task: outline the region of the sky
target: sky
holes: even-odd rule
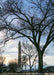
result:
[[[9,60],[13,59],[18,58],[18,44],[19,40],[22,41],[24,40],[25,41],[24,39],[19,39],[21,38],[14,40],[9,40],[6,44],[4,48],[4,51],[3,56],[6,57],[5,63],[8,64]],[[44,62],[46,62],[48,66],[49,65],[54,65],[54,47],[52,42],[47,48],[48,50],[48,52],[44,58]],[[5,34],[2,33],[4,32],[0,32],[0,39],[4,37]],[[42,38],[42,40],[42,45],[44,42]],[[3,1],[4,1],[5,0],[3,0]]]
[[[4,49],[4,51],[3,56],[7,58],[6,59],[5,63],[8,64],[9,60],[11,60],[12,58],[12,60],[16,58],[17,60],[18,56],[18,42],[19,40],[22,41],[21,39],[16,39],[18,40],[12,40],[8,41]],[[47,65],[54,65],[54,50],[53,43],[52,43],[48,46],[47,50],[48,48],[47,53],[44,57],[44,63],[45,61]]]

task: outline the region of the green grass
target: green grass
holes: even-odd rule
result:
[[[24,74],[26,73],[4,73],[0,74],[1,75],[54,75],[54,73],[48,73],[42,74],[38,73],[40,74],[34,73],[30,73],[32,74],[28,73]]]

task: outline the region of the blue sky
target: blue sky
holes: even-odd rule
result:
[[[19,39],[15,40],[11,40],[8,42],[7,43],[4,49],[6,51],[2,54],[6,57],[7,62],[6,62],[7,64],[9,60],[12,59],[18,58],[18,53],[17,55],[18,51],[18,43]],[[54,65],[54,47],[52,46],[52,42],[48,47],[47,49],[49,49],[48,52],[44,58],[44,62],[46,62],[48,66],[49,65]],[[21,39],[21,41],[22,41],[22,40]]]

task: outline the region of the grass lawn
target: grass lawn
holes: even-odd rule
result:
[[[1,73],[0,75],[54,75],[54,73],[48,73],[42,74],[38,73],[40,74],[34,73],[25,73],[27,74],[23,73]]]

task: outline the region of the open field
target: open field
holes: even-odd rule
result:
[[[40,74],[34,73],[4,73],[0,74],[1,75],[54,75],[54,73],[48,73],[42,74],[38,73]]]

